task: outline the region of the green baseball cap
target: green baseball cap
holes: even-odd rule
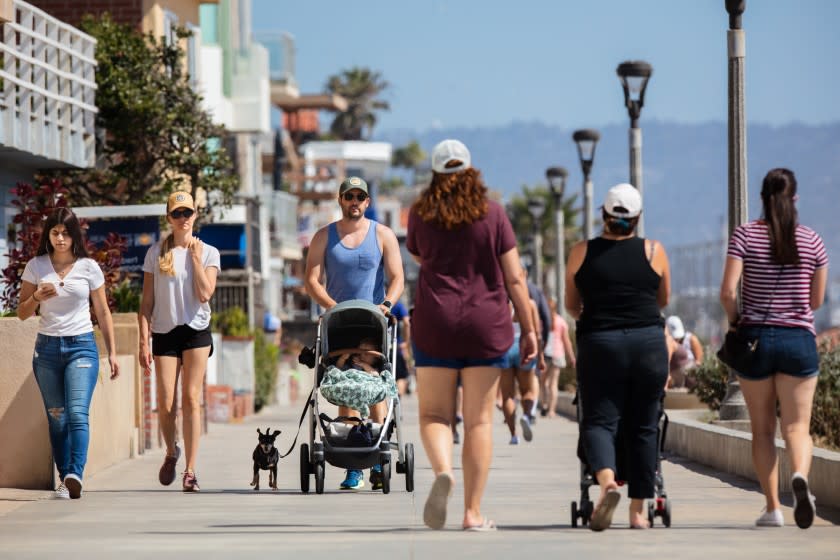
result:
[[[369,194],[368,187],[367,183],[360,177],[352,176],[345,179],[341,184],[339,190],[339,196],[343,195],[346,192],[354,189],[363,191],[364,193]]]

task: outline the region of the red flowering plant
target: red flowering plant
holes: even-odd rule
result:
[[[58,179],[43,179],[36,187],[25,183],[19,183],[10,191],[15,198],[10,202],[17,210],[12,222],[17,226],[14,245],[7,254],[9,264],[2,271],[4,282],[3,292],[0,296],[0,305],[7,310],[13,310],[17,308],[23,272],[28,261],[35,257],[42,233],[44,223],[49,215],[57,208],[68,206],[69,191]],[[109,306],[114,307],[109,289],[121,279],[119,270],[126,247],[126,241],[116,233],[111,232],[99,248],[87,240],[86,245],[90,256],[99,263],[105,276],[106,290],[109,294]],[[86,221],[80,220],[83,229],[87,229]]]

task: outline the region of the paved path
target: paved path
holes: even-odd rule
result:
[[[739,558],[784,559],[840,558],[840,529],[831,523],[840,521],[839,512],[822,509],[814,526],[806,532],[791,526],[780,529],[756,529],[752,525],[764,502],[753,482],[721,474],[675,457],[663,464],[666,483],[673,505],[673,526],[668,530],[660,526],[648,531],[627,530],[626,496],[618,508],[614,528],[601,534],[570,526],[570,501],[578,498],[575,424],[563,418],[538,420],[533,443],[510,446],[499,412],[492,470],[483,508],[501,527],[497,533],[464,533],[460,529],[463,496],[456,486],[445,531],[430,531],[422,525],[422,509],[432,478],[418,435],[415,399],[409,396],[404,403],[406,437],[416,445],[416,493],[405,493],[403,475],[393,474],[391,495],[368,491],[340,492],[336,488],[344,473],[328,466],[325,495],[300,494],[297,451],[281,463],[278,492],[250,490],[251,453],[256,443],[256,427],[280,427],[284,432],[278,439],[283,450],[289,445],[300,408],[271,409],[240,424],[214,425],[202,443],[198,473],[203,492],[184,496],[177,487],[163,488],[157,482],[157,472],[163,453],[159,451],[114,466],[88,480],[83,500],[51,501],[49,492],[0,490],[0,558],[179,558],[278,558],[335,559],[352,557],[438,559],[450,558],[519,559],[533,554],[545,558],[613,559],[618,558],[718,559]],[[792,514],[787,501],[785,520],[792,524]]]

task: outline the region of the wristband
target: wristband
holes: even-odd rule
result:
[[[393,304],[392,303],[392,302],[386,299],[381,304],[381,305],[387,307],[385,308],[391,309]]]

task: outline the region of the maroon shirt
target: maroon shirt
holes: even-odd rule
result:
[[[474,223],[451,230],[424,221],[412,211],[409,215],[406,246],[409,252],[420,257],[422,262],[417,282],[415,305],[412,317],[412,338],[415,345],[423,352],[433,357],[447,359],[487,359],[502,356],[510,347],[514,341],[510,309],[499,257],[516,246],[515,234],[503,209],[498,203],[490,201],[487,215]]]

